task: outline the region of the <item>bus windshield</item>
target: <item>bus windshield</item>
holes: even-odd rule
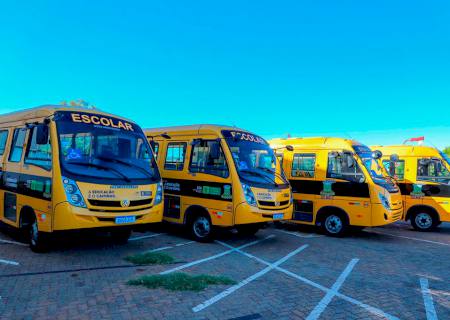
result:
[[[381,166],[379,161],[373,158],[372,152],[370,148],[364,145],[353,145],[353,148],[361,160],[367,170],[375,184],[382,186],[390,191],[395,192],[397,188],[394,181],[388,176]]]
[[[265,140],[258,136],[246,132],[223,130],[222,132],[229,147],[237,170],[240,177],[246,183],[253,186],[264,187],[273,187],[288,186],[288,181],[273,151]]]
[[[159,172],[150,147],[141,129],[136,125],[108,116],[75,113],[77,116],[70,112],[61,112],[55,116],[59,140],[60,160],[64,175],[74,176],[78,180],[100,183],[105,180],[109,183],[119,183],[123,184],[132,183],[140,184],[153,183],[160,180]]]

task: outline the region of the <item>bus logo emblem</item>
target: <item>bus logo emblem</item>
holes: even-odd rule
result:
[[[123,207],[129,207],[130,203],[130,201],[128,200],[123,200],[120,202],[122,208]]]
[[[280,202],[279,201],[275,201],[275,206],[279,206],[280,204]]]

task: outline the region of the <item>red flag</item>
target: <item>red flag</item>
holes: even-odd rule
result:
[[[419,136],[421,137],[415,137],[408,139],[404,141],[404,145],[407,142],[422,142],[426,139],[425,138],[424,136]]]

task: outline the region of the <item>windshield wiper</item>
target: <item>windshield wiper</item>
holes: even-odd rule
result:
[[[255,176],[261,177],[272,184],[278,185],[274,181],[265,175],[259,172],[247,169],[241,169],[240,172],[249,173]]]
[[[277,177],[282,181],[286,182],[285,178],[280,174],[275,171],[265,167],[256,167],[254,168],[260,169],[275,175]]]
[[[82,162],[76,161],[78,162],[68,161],[67,164],[70,164],[79,165],[92,167],[100,169],[114,172],[117,175],[124,179],[125,181],[130,182],[130,179],[126,176],[116,169],[109,167],[97,164],[86,162]]]
[[[140,170],[140,171],[144,173],[154,181],[157,180],[153,175],[143,168],[137,165],[132,164],[123,160],[118,159],[114,158],[110,158],[101,156],[97,156],[94,158],[101,160],[109,162],[114,162],[126,165]]]

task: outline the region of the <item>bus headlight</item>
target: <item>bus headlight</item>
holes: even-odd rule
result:
[[[383,194],[379,193],[379,195],[378,195],[381,202],[384,208],[390,210],[390,205],[389,201]]]
[[[83,197],[75,181],[72,180],[65,177],[62,177],[63,186],[64,188],[67,200],[71,205],[78,207],[86,208],[86,205]]]
[[[254,195],[250,187],[247,185],[243,183],[242,182],[242,186],[244,193],[245,198],[248,204],[252,206],[257,206],[256,200]]]
[[[161,182],[159,182],[157,186],[157,190],[154,202],[154,205],[157,205],[161,203],[163,196],[163,183]]]

